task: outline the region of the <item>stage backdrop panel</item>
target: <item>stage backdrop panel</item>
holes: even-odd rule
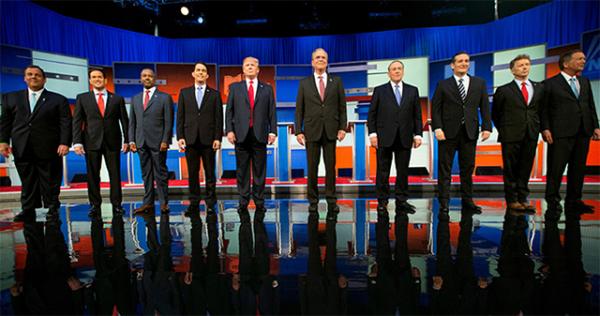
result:
[[[546,47],[545,43],[540,45],[537,45],[513,49],[496,52],[493,55],[493,82],[494,92],[496,88],[514,80],[514,77],[509,67],[510,61],[518,55],[523,54],[529,55],[532,61],[532,65],[529,78],[531,80],[540,82],[544,80],[545,76],[545,68],[544,59],[546,56]]]
[[[388,67],[391,62],[395,60],[400,60],[404,65],[404,74],[403,81],[417,87],[421,98],[429,96],[429,57],[417,57],[415,58],[399,58],[382,60],[368,61],[368,79],[369,95],[372,95],[373,89],[377,86],[389,82],[388,71]]]

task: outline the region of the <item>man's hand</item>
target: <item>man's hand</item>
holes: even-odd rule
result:
[[[214,151],[216,151],[220,149],[221,147],[221,142],[218,140],[214,140],[213,143],[212,147]]]
[[[542,132],[542,136],[543,140],[547,142],[548,144],[552,144],[553,143],[552,132],[551,134],[550,130],[543,130]]]
[[[129,150],[129,144],[123,144],[121,152],[122,151],[123,153],[127,153]]]
[[[337,134],[337,140],[341,142],[345,138],[346,132],[343,130],[339,130]]]
[[[300,145],[305,146],[305,138],[304,134],[299,134],[297,136],[296,135],[297,141]]]
[[[376,136],[372,136],[368,139],[370,139],[370,142],[371,146],[377,149],[378,147],[378,137]]]
[[[85,154],[85,151],[83,146],[81,145],[77,146],[74,146],[74,151],[76,154],[81,156]]]
[[[167,151],[169,146],[168,145],[166,142],[161,142],[160,147],[159,151],[160,150],[162,152],[163,152]]]
[[[130,146],[130,151],[135,153],[136,151],[137,153],[137,147],[135,143],[131,143],[129,144]]]
[[[227,133],[227,138],[229,142],[233,145],[234,145],[237,140],[234,132],[232,131],[231,131]]]
[[[277,136],[272,134],[269,134],[268,137],[268,145],[273,145],[276,140]]]
[[[436,129],[435,132],[435,136],[438,141],[442,141],[446,140],[445,135],[443,131],[444,130],[438,129]]]
[[[4,156],[5,158],[9,158],[8,157],[10,153],[10,148],[8,144],[9,143],[0,143],[0,155]]]
[[[178,140],[178,145],[181,152],[185,151],[186,145],[185,138],[184,140],[183,138]]]
[[[592,140],[596,141],[600,140],[600,128],[596,128],[595,130],[594,128],[594,134],[593,132]]]
[[[67,155],[69,151],[69,147],[65,145],[59,145],[58,149],[57,150],[57,154],[61,157],[65,156]]]
[[[436,290],[441,290],[441,289],[443,285],[443,278],[440,276],[433,276],[433,289]]]
[[[413,148],[415,148],[415,149],[420,147],[422,143],[422,138],[418,137],[415,137],[413,140]]]
[[[486,130],[482,131],[480,135],[481,139],[482,142],[486,141],[490,136],[492,134],[488,131],[484,131]]]

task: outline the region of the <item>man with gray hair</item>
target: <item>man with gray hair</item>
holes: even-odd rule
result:
[[[323,48],[318,48],[312,52],[312,66],[314,71],[312,75],[300,81],[296,103],[295,122],[295,132],[299,145],[306,145],[307,159],[309,212],[317,213],[318,209],[318,168],[322,148],[326,172],[326,196],[328,207],[328,215],[337,216],[338,210],[336,194],[336,176],[335,172],[336,154],[336,142],[344,139],[347,122],[345,94],[342,81],[339,77],[333,76],[327,72],[328,58],[327,52]]]

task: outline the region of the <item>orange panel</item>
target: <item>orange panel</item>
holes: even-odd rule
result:
[[[498,145],[487,145],[477,146],[475,165],[476,167],[485,166],[498,166],[503,167],[502,159],[501,146],[499,143]]]
[[[352,149],[354,148],[347,146],[343,146],[345,147],[337,147],[336,150],[336,174],[338,174],[338,169],[343,168],[353,168],[353,154]]]
[[[6,176],[8,175],[7,170],[7,168],[0,168],[0,176]]]
[[[589,151],[586,163],[586,165],[591,166],[600,166],[600,142],[596,141],[591,141],[590,144]]]

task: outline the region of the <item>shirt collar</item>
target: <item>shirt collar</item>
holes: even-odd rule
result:
[[[568,83],[570,79],[573,78],[577,79],[576,76],[571,76],[566,73],[567,72],[561,71],[561,73],[563,76],[567,81]]]
[[[205,92],[206,90],[206,84],[198,85],[200,84],[195,83],[194,86],[195,86],[195,90],[196,90],[200,87],[202,87]]]
[[[37,96],[38,95],[39,96],[40,95],[44,92],[45,88],[43,88],[37,91],[34,91],[29,88],[27,88],[28,91],[28,95],[30,95],[35,92]]]
[[[403,81],[401,81],[397,84],[390,80],[389,82],[393,89],[395,89],[395,86],[398,85],[400,90],[402,90],[403,86]]]
[[[523,81],[516,78],[514,80],[520,88],[522,84],[522,82],[525,82],[526,86],[530,87],[531,86],[531,82],[527,79]]]
[[[324,72],[324,73],[320,75],[315,72],[313,72],[313,76],[314,75],[316,81],[318,81],[318,77],[321,76],[322,76],[324,81],[328,80],[327,79],[327,72]]]
[[[460,77],[455,74],[453,74],[453,78],[454,77],[456,82],[457,82],[461,79],[463,79],[463,82],[465,82],[469,81],[469,77],[468,74],[463,75],[465,76]]]
[[[146,90],[148,90],[150,91],[150,95],[154,94],[155,90],[156,90],[156,86],[154,86],[149,89],[144,88],[143,91],[145,94]]]
[[[247,87],[249,87],[250,81],[254,82],[253,83],[253,86],[256,87],[258,83],[258,82],[257,78],[251,79],[246,78],[245,80],[246,82]]]
[[[95,97],[98,93],[102,93],[103,95],[107,95],[107,91],[106,89],[100,90],[98,90],[94,88],[93,90],[94,92]]]

